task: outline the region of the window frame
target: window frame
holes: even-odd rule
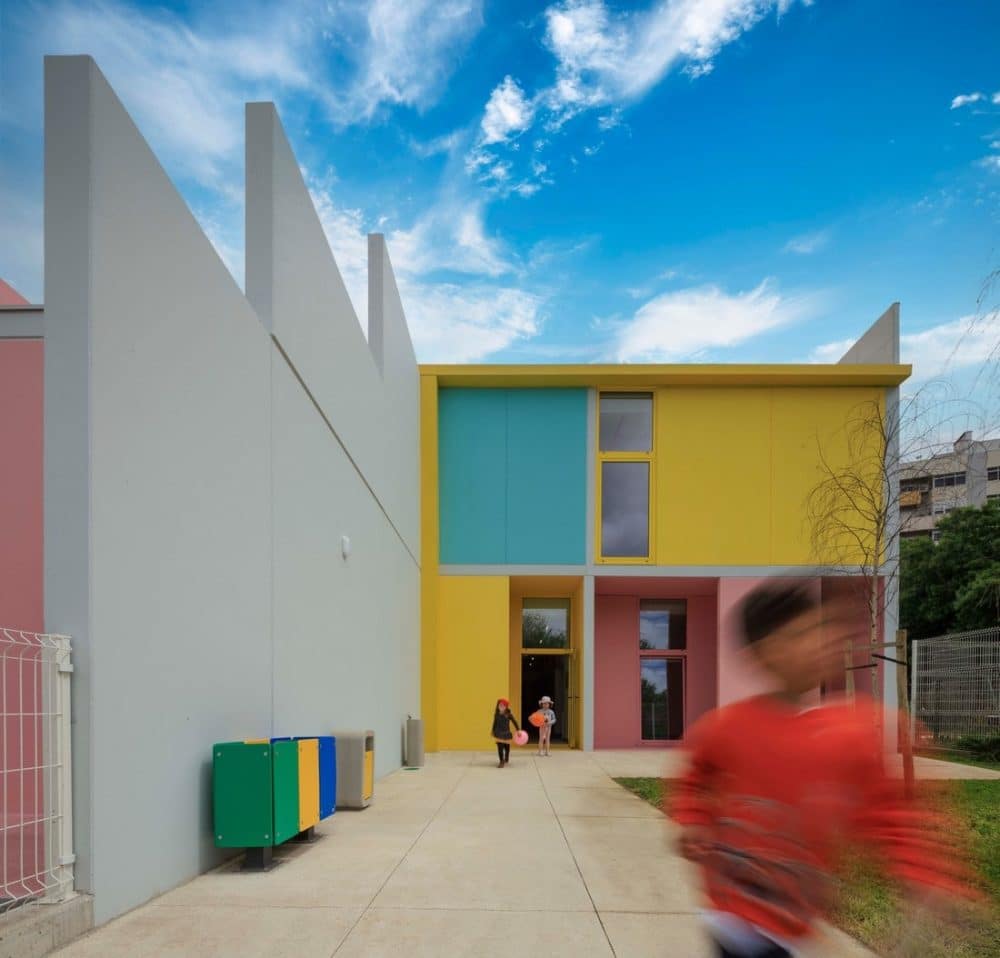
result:
[[[566,654],[573,652],[572,625],[572,597],[555,596],[551,597],[534,595],[520,597],[520,621],[519,625],[520,639],[520,646],[522,654]],[[524,616],[526,611],[531,611],[530,603],[558,603],[558,606],[553,605],[548,608],[562,608],[565,602],[566,620],[566,645],[562,647],[532,647],[524,645]]]
[[[655,461],[657,416],[657,390],[652,387],[616,387],[598,388],[594,438],[596,476],[595,481],[595,517],[594,560],[597,565],[655,565],[656,545],[656,519],[655,515],[656,493],[656,465]],[[603,467],[606,462],[638,462],[647,464],[649,482],[647,508],[647,540],[648,550],[646,556],[603,556]],[[649,452],[631,451],[602,451],[600,437],[601,398],[605,395],[648,395],[650,399],[650,448]]]
[[[684,741],[689,728],[688,713],[689,702],[688,695],[688,653],[690,648],[688,627],[690,607],[688,598],[666,598],[651,596],[640,596],[636,608],[636,633],[635,650],[637,670],[637,678],[640,688],[640,696],[638,718],[639,727],[637,739],[642,747],[663,747],[670,744]],[[682,725],[681,735],[675,739],[644,739],[642,735],[642,713],[641,686],[643,659],[658,659],[679,661],[681,665]],[[645,650],[640,648],[640,625],[641,601],[681,602],[685,607],[685,649]]]

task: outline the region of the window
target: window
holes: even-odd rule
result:
[[[939,502],[933,504],[933,515],[944,515],[958,508],[957,504],[952,502]]]
[[[683,600],[669,600],[641,599],[639,603],[639,638],[641,698],[641,738],[645,741],[658,741],[681,738],[684,733],[685,700],[684,679],[687,639],[687,603]]]
[[[966,476],[964,472],[952,473],[939,475],[934,477],[934,486],[937,488],[949,487],[966,484]]]
[[[570,645],[569,615],[570,599],[524,599],[522,605],[522,649],[568,649]]]
[[[938,543],[941,537],[941,533],[940,530],[934,529],[931,533],[931,538],[933,543]]]
[[[641,652],[674,650],[686,650],[686,624],[687,616],[686,601],[640,600],[639,640]]]
[[[652,396],[648,394],[603,394],[600,399],[599,446],[601,452],[650,452],[652,448]]]
[[[650,465],[646,462],[632,462],[610,461],[602,463],[601,490],[601,534],[602,556],[607,557],[644,557],[649,555],[649,479]]]
[[[1000,494],[987,494],[987,501],[993,501],[1000,500]]]
[[[987,475],[988,481],[1000,481],[1000,466],[995,467],[989,467],[987,470]]]
[[[684,663],[682,659],[655,658],[643,658],[641,665],[641,736],[644,741],[662,741],[681,738],[683,734],[683,679]]]
[[[651,502],[653,463],[653,395],[649,393],[601,393],[599,400],[599,454],[598,470],[600,517],[598,556],[601,560],[648,561],[651,555]]]

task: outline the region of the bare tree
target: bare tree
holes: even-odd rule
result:
[[[905,639],[897,655],[886,654],[887,648],[899,648],[900,642],[883,640],[881,632],[888,608],[895,602],[899,587],[899,541],[902,530],[900,507],[921,483],[931,488],[930,464],[933,456],[942,452],[942,439],[961,427],[963,431],[979,418],[973,405],[941,394],[938,384],[930,384],[897,402],[894,398],[874,398],[853,408],[840,434],[817,438],[819,478],[806,500],[806,514],[814,560],[821,566],[847,574],[856,587],[868,620],[866,642],[850,638],[844,650],[845,687],[849,698],[855,694],[855,671],[868,668],[872,697],[880,702],[879,663],[887,660],[905,665]],[[912,772],[912,757],[904,740],[904,757],[908,780]],[[905,685],[903,681],[900,706],[905,708]],[[859,653],[863,653],[864,662],[858,663]]]

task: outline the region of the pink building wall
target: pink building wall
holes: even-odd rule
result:
[[[774,686],[766,673],[755,666],[751,657],[746,654],[737,615],[739,604],[756,587],[766,580],[762,578],[749,577],[745,578],[723,578],[718,581],[718,629],[717,701],[720,706],[725,705],[768,690]]]
[[[595,601],[595,642],[594,743],[596,748],[629,748],[647,744],[642,742],[640,706],[639,599],[686,599],[688,612],[685,705],[685,729],[715,705],[717,608],[715,579],[660,579],[636,577],[597,580]]]
[[[0,626],[41,632],[44,626],[43,589],[43,342],[39,340],[13,339],[0,341],[0,448],[5,463],[0,472]]]
[[[0,471],[0,627],[35,632],[44,630],[43,585],[43,341],[28,339],[0,340],[0,445],[5,463]],[[43,805],[40,709],[42,704],[41,673],[37,649],[20,642],[3,641],[0,680],[3,686],[3,710],[0,726],[3,759],[2,820],[5,832],[0,868],[0,883],[4,895],[19,898],[40,893],[42,886],[34,876],[44,858],[45,834],[40,821]],[[6,289],[0,289],[6,304],[17,305]]]

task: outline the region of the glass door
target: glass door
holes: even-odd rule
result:
[[[685,600],[640,600],[639,629],[640,715],[641,739],[649,743],[683,739],[685,724],[686,634],[687,609]]]
[[[556,721],[552,734],[552,743],[578,747],[579,703],[578,656],[571,646],[570,614],[571,600],[567,598],[523,598],[521,605],[521,648],[520,652],[521,712],[519,719],[535,741],[537,733],[528,722],[528,717],[539,708],[539,699],[546,695],[552,698]]]

